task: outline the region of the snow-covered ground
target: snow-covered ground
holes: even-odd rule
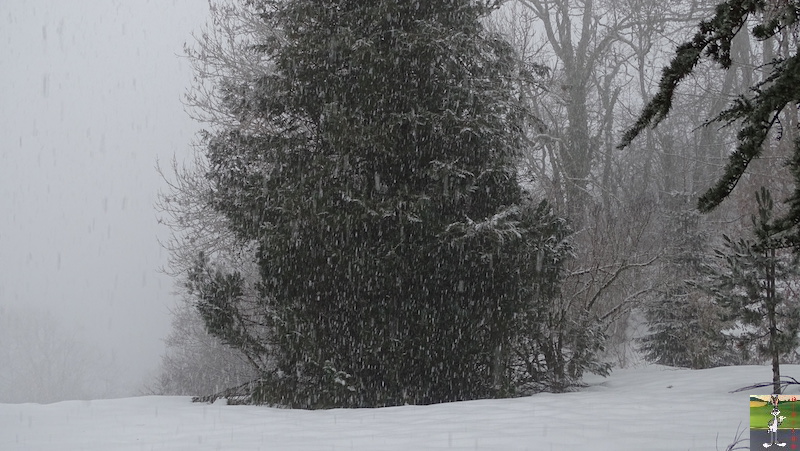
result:
[[[278,409],[255,406],[229,406],[192,403],[188,397],[144,397],[109,400],[62,402],[48,405],[26,404],[0,404],[0,450],[83,450],[90,451],[131,450],[441,450],[591,450],[595,451],[724,450],[740,430],[748,439],[749,392],[729,393],[737,388],[772,379],[769,366],[730,367],[696,371],[653,366],[616,371],[608,378],[589,377],[590,386],[579,393],[543,394],[518,399],[473,401],[427,406],[408,406],[374,409],[311,411]],[[782,374],[798,376],[800,365],[783,366]],[[787,393],[799,393],[795,385]],[[769,393],[768,388],[753,393]]]

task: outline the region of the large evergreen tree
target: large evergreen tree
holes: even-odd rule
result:
[[[256,361],[267,361],[258,400],[294,406],[363,406],[438,402],[491,396],[508,387],[509,345],[518,331],[511,327],[515,317],[530,300],[537,269],[528,204],[515,176],[514,161],[520,143],[523,115],[512,86],[520,74],[508,43],[484,30],[480,20],[492,7],[477,0],[387,0],[372,2],[341,0],[288,0],[253,2],[272,35],[255,47],[269,67],[260,77],[221,84],[225,107],[237,117],[237,123],[214,131],[206,139],[215,207],[224,215],[243,243],[255,243],[261,275],[256,296],[236,270],[214,269],[213,256],[201,256],[188,281],[208,330]]]

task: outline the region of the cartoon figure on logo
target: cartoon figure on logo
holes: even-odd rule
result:
[[[770,434],[770,439],[771,443],[765,443],[762,445],[766,448],[776,445],[780,447],[785,447],[787,443],[781,443],[777,442],[777,438],[778,426],[784,421],[786,417],[780,416],[780,412],[778,408],[778,404],[779,400],[778,395],[772,395],[770,402],[774,405],[771,413],[773,417],[768,423],[768,430]]]

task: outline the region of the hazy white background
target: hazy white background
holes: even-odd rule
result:
[[[47,312],[71,338],[92,343],[115,378],[111,395],[135,393],[148,374],[155,372],[169,327],[169,309],[174,303],[172,280],[158,271],[168,258],[157,241],[168,234],[157,222],[156,193],[165,186],[154,168],[158,159],[165,163],[175,155],[180,159],[189,154],[189,145],[199,126],[188,117],[181,102],[192,76],[188,62],[181,57],[184,42],[192,42],[191,32],[200,32],[208,14],[206,0],[92,0],[68,1],[0,0],[0,310]]]

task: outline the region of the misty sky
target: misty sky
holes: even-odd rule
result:
[[[157,241],[168,234],[157,222],[156,193],[166,188],[155,168],[158,159],[165,163],[175,155],[186,158],[193,135],[201,127],[188,117],[181,102],[192,76],[188,62],[180,57],[184,42],[192,42],[191,31],[200,31],[207,17],[208,4],[201,0],[126,0],[62,1],[0,0],[0,306],[43,308],[115,359],[131,387],[155,371],[169,327],[169,308],[175,303],[172,280],[158,271],[168,257]]]

